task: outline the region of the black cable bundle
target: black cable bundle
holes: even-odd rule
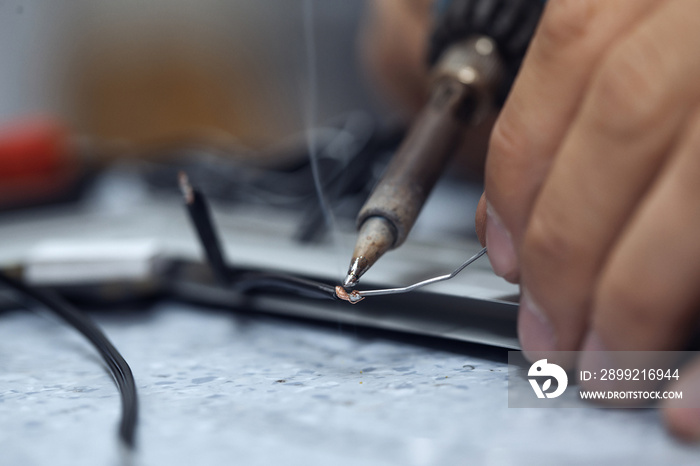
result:
[[[75,308],[53,293],[31,287],[20,281],[10,277],[0,271],[0,281],[9,288],[49,309],[84,336],[92,344],[102,357],[111,373],[120,392],[122,405],[122,412],[119,430],[119,436],[127,448],[133,449],[135,445],[135,433],[138,414],[138,403],[136,387],[132,372],[128,364],[119,352],[94,322],[84,313]]]

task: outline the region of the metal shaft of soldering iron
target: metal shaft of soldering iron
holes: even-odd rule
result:
[[[389,164],[384,175],[359,213],[357,221],[359,232],[348,273],[342,285],[347,288],[355,287],[362,275],[386,252],[399,246],[404,242],[417,218],[423,205],[461,139],[462,132],[466,124],[473,124],[481,119],[491,107],[491,102],[501,76],[501,65],[494,43],[489,38],[477,36],[455,44],[445,52],[434,68],[430,99],[413,124],[408,134]]]

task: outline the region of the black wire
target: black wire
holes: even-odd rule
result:
[[[0,282],[24,296],[28,297],[49,309],[82,334],[92,344],[102,357],[109,369],[120,392],[122,409],[119,431],[119,437],[129,449],[133,449],[135,445],[135,433],[138,415],[138,403],[136,387],[132,372],[127,362],[99,328],[87,315],[66,302],[57,295],[50,292],[31,287],[0,272]]]
[[[231,282],[233,287],[243,292],[251,291],[259,289],[263,290],[276,289],[290,291],[300,295],[312,298],[329,299],[338,299],[334,286],[323,283],[289,275],[278,273],[256,272],[237,272],[232,269],[232,278]]]
[[[180,172],[179,177],[179,182],[185,201],[188,213],[198,235],[201,244],[205,251],[208,262],[215,276],[220,283],[225,286],[229,284],[229,271],[226,265],[224,255],[218,235],[213,223],[207,201],[201,192],[191,186],[187,176],[184,172]]]
[[[208,263],[217,279],[223,286],[230,286],[243,292],[271,288],[294,292],[307,297],[338,299],[334,286],[281,273],[241,271],[231,267],[226,264],[221,243],[204,195],[198,190],[191,186],[185,172],[180,172],[179,181],[190,219],[197,233],[200,242],[205,251]]]

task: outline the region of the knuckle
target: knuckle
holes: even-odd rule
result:
[[[595,1],[582,0],[550,0],[543,16],[538,33],[540,39],[545,46],[550,47],[561,47],[577,41],[584,37],[591,27]]]
[[[534,212],[528,224],[522,248],[522,258],[524,267],[555,269],[559,270],[559,265],[564,266],[571,263],[576,263],[576,259],[580,254],[582,249],[576,243],[576,236],[566,226],[566,222],[552,215],[544,214],[541,209]]]
[[[665,79],[663,61],[653,39],[642,36],[626,42],[616,49],[604,60],[591,88],[591,105],[594,123],[603,130],[622,135],[627,135],[653,129],[656,124],[668,93],[668,79]]]

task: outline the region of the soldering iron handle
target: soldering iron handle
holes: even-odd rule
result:
[[[386,219],[394,230],[394,241],[390,248],[396,248],[404,242],[428,196],[461,140],[462,132],[465,126],[479,121],[493,107],[493,96],[498,88],[502,74],[501,61],[494,42],[490,38],[482,36],[474,36],[453,44],[446,50],[434,67],[430,100],[411,126],[408,134],[392,159],[385,173],[358,215],[358,228],[370,217],[380,217]]]
[[[446,50],[454,43],[474,35],[487,36],[495,42],[504,66],[504,75],[499,88],[495,95],[496,102],[500,104],[505,100],[542,14],[546,2],[542,0],[440,0],[436,3],[437,17],[429,43],[427,61],[431,69]]]
[[[466,89],[454,83],[446,83],[433,92],[431,103],[424,108],[388,166],[385,173],[358,215],[358,228],[370,217],[376,216],[386,218],[395,229],[395,240],[392,247],[396,248],[403,243],[411,229],[426,199],[443,170],[460,139],[461,122],[453,114]]]

